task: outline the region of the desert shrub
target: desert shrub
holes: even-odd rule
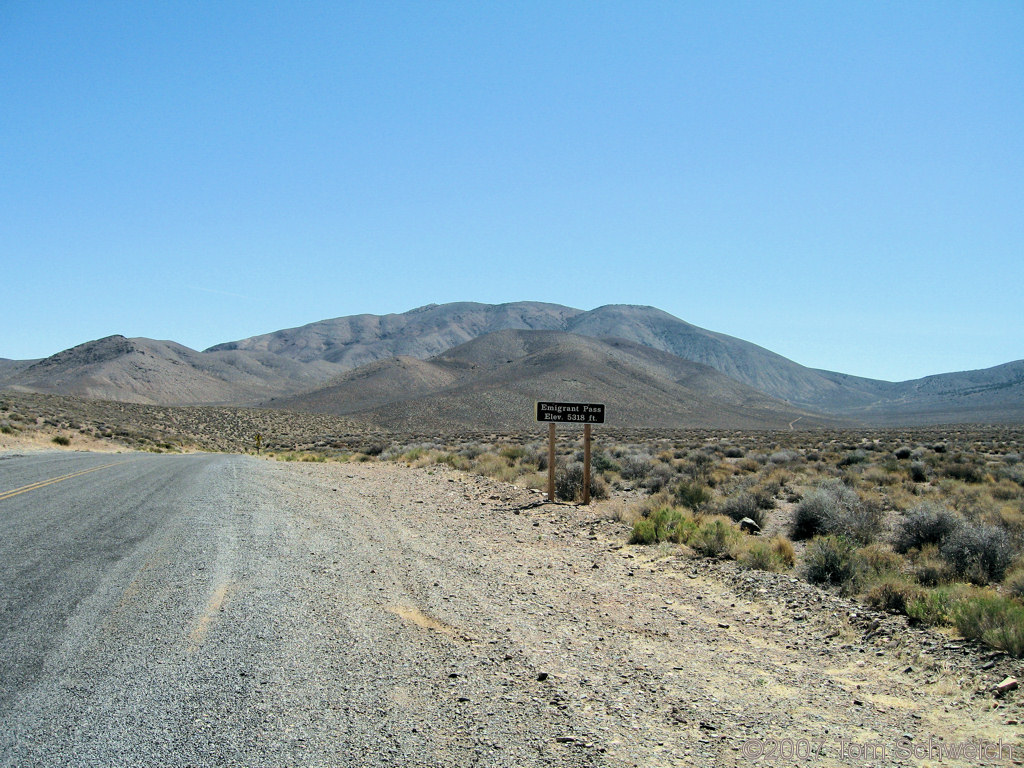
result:
[[[52,442],[58,445],[66,446],[70,445],[71,441],[68,437],[62,435],[58,435],[52,438]]]
[[[962,585],[954,585],[927,590],[909,600],[906,606],[906,615],[914,621],[930,625],[950,624],[953,605],[960,600],[963,589]]]
[[[848,453],[837,462],[837,466],[842,467],[864,463],[868,461],[868,455],[866,451],[862,449],[856,449]]]
[[[860,575],[862,565],[854,544],[843,536],[826,535],[817,537],[811,541],[806,550],[804,560],[804,575],[811,583],[836,585],[848,590],[854,587]]]
[[[564,501],[577,501],[582,498],[583,482],[583,465],[575,461],[555,471],[555,497]],[[607,486],[597,474],[592,472],[590,479],[590,497],[595,500],[607,498],[608,494]]]
[[[966,638],[979,639],[993,647],[1004,650],[1016,657],[1024,655],[1024,606],[1010,598],[990,593],[986,593],[963,599],[953,603],[951,617],[958,631]]]
[[[913,573],[920,583],[927,586],[936,586],[950,583],[955,577],[955,573],[947,561],[940,556],[937,544],[927,544],[914,553]]]
[[[993,498],[1002,501],[1008,501],[1022,498],[1022,489],[1010,479],[1004,477],[990,487],[990,492]]]
[[[606,454],[602,452],[595,452],[592,458],[592,466],[595,472],[615,472],[620,471],[621,467]]]
[[[769,463],[777,465],[789,464],[797,461],[801,458],[800,454],[795,451],[786,449],[773,452],[768,458]]]
[[[866,601],[875,608],[893,613],[906,614],[909,606],[924,596],[924,590],[908,578],[890,577],[875,584],[865,597]]]
[[[441,452],[436,455],[434,459],[435,463],[449,466],[456,470],[467,471],[471,469],[472,463],[467,457],[460,454],[449,452]]]
[[[755,459],[751,457],[747,457],[741,459],[736,465],[738,469],[747,472],[758,472],[761,467],[759,462]]]
[[[702,451],[692,451],[687,454],[686,461],[682,469],[683,473],[696,482],[702,482],[706,484],[712,469],[716,462],[714,458],[707,453]]]
[[[927,482],[928,478],[928,468],[925,463],[917,461],[912,463],[910,467],[910,476],[912,481],[919,483]]]
[[[653,467],[643,483],[645,490],[652,494],[658,493],[669,486],[676,477],[676,473],[668,466],[663,464],[659,464]]]
[[[911,458],[912,449],[908,446],[903,446],[899,448],[894,452],[895,459],[904,460]]]
[[[619,471],[624,480],[641,480],[647,477],[651,472],[654,466],[650,459],[647,457],[635,454],[631,454],[621,458]]]
[[[904,559],[886,546],[877,543],[859,549],[858,553],[864,566],[864,573],[867,578],[876,580],[889,578],[900,573],[904,564]]]
[[[1003,585],[1007,593],[1011,596],[1020,600],[1024,599],[1024,568],[1018,568],[1009,572],[1004,579]]]
[[[770,543],[772,550],[788,570],[795,565],[795,551],[791,542],[785,536],[777,535],[771,539]]]
[[[635,522],[630,539],[630,544],[653,544],[665,541],[677,543],[684,543],[698,527],[690,513],[671,507],[662,507],[652,511]]]
[[[499,450],[498,455],[507,460],[510,465],[514,464],[518,460],[522,460],[529,456],[530,452],[528,449],[522,446],[505,446]]]
[[[938,504],[930,502],[926,502],[907,511],[897,525],[893,537],[893,547],[898,552],[906,552],[912,548],[920,548],[927,544],[939,544],[964,522],[956,512]]]
[[[748,568],[777,572],[781,572],[791,569],[793,566],[795,555],[792,545],[787,539],[778,536],[769,541],[759,539],[752,542],[745,553],[740,556],[739,560],[742,565]]]
[[[973,525],[964,523],[949,534],[940,546],[940,553],[958,575],[979,584],[1002,580],[1007,569],[1014,560],[1015,554],[1014,548],[1005,530],[999,527],[982,524]]]
[[[775,495],[780,492],[781,488],[772,483],[762,485],[758,485],[751,488],[749,492],[759,510],[770,510],[775,508]]]
[[[411,449],[402,454],[400,458],[404,461],[411,464],[423,458],[428,452],[426,448],[421,446],[416,447]]]
[[[723,455],[727,458],[741,458],[745,455],[742,449],[734,446],[729,446],[731,447],[726,448]]]
[[[999,472],[999,476],[1004,478],[1020,486],[1024,487],[1024,469],[1020,466],[1012,466],[1003,468]]]
[[[984,474],[978,467],[973,464],[964,462],[957,462],[945,466],[942,471],[944,476],[964,482],[974,484],[982,483],[984,479]]]
[[[700,521],[697,529],[689,538],[686,543],[697,552],[708,557],[715,557],[730,556],[738,546],[743,536],[737,527],[725,517],[716,515],[707,517]]]
[[[478,442],[469,442],[459,447],[459,454],[471,460],[475,459],[481,454],[486,452],[486,448]]]
[[[765,516],[752,493],[742,492],[726,499],[719,507],[719,512],[735,521],[739,521],[746,517],[755,521],[759,527],[764,527]]]
[[[857,493],[840,482],[833,480],[821,484],[818,489],[804,497],[794,510],[792,525],[792,534],[794,539],[803,539],[822,534],[843,536],[864,544],[869,543],[880,529],[882,522],[882,511],[878,504],[861,499]]]
[[[677,503],[694,510],[698,509],[710,502],[711,498],[711,493],[709,489],[698,483],[694,482],[680,481],[673,489],[673,496]]]

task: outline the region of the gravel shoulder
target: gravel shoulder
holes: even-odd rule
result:
[[[915,746],[986,741],[1015,745],[1022,758],[1021,707],[1013,698],[995,700],[988,688],[1018,664],[999,658],[984,672],[979,649],[935,632],[908,629],[902,619],[881,615],[784,575],[739,571],[734,564],[688,558],[669,548],[623,546],[628,533],[602,506],[537,505],[538,496],[517,488],[441,468],[426,470],[386,464],[338,465],[275,465],[282,483],[300,483],[317,502],[297,517],[310,540],[311,569],[322,571],[311,587],[321,591],[327,621],[350,625],[353,600],[367,612],[359,627],[382,627],[371,615],[392,616],[389,629],[404,654],[417,647],[444,648],[448,666],[421,664],[418,683],[400,685],[393,699],[405,703],[424,734],[456,712],[476,725],[463,731],[461,761],[499,765],[588,763],[631,766],[748,764],[758,747],[767,753],[776,741],[804,739],[815,748],[817,765],[848,765],[859,747],[881,754],[872,744]],[[366,582],[354,592],[344,551],[358,552]],[[899,760],[875,759],[860,764],[897,764]],[[507,742],[508,728],[523,729]],[[315,492],[328,484],[334,496]]]
[[[1004,658],[982,671],[977,650],[942,635],[919,631],[781,575],[740,572],[730,563],[691,559],[670,548],[624,546],[627,532],[603,506],[543,505],[535,493],[443,468],[415,469],[396,464],[278,463],[234,456],[150,457],[147,462],[189,462],[191,482],[135,505],[160,517],[122,557],[89,566],[102,575],[54,631],[54,647],[30,682],[0,710],[0,765],[457,766],[713,766],[760,764],[794,764],[768,752],[782,739],[807,740],[816,765],[931,765],[940,760],[884,758],[871,744],[956,744],[981,739],[1010,745],[1024,758],[1017,691],[996,700],[987,687],[1017,663]],[[980,760],[945,757],[943,765],[979,765]]]

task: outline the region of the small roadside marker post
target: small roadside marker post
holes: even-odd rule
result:
[[[548,502],[555,501],[555,457],[556,423],[579,423],[584,425],[584,471],[582,495],[582,504],[590,504],[591,438],[591,424],[604,424],[605,412],[605,405],[593,403],[563,403],[538,401],[535,405],[537,422],[548,422]]]

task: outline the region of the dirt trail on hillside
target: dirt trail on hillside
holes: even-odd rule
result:
[[[740,571],[734,564],[691,558],[670,547],[628,547],[626,526],[609,520],[607,508],[541,504],[537,494],[443,468],[414,469],[394,464],[270,464],[271,481],[308,502],[292,519],[296,557],[306,559],[318,626],[342,621],[351,633],[360,621],[392,636],[364,638],[387,647],[398,670],[388,684],[389,721],[413,729],[436,754],[463,755],[462,764],[519,765],[528,754],[530,764],[635,766],[732,765],[999,765],[1024,760],[1023,716],[1017,690],[998,700],[987,689],[993,678],[1015,669],[1015,662],[1003,658],[981,671],[976,651],[940,634],[906,629],[901,618],[885,618],[784,575]],[[1002,743],[1001,755],[990,746],[977,755],[978,742]],[[352,562],[361,563],[362,574],[348,573]]]

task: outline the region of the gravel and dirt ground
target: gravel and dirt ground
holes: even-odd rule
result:
[[[138,537],[129,554],[109,563],[69,614],[33,683],[4,705],[0,765],[646,766],[789,765],[974,765],[1024,762],[1024,718],[1018,690],[997,698],[989,689],[1009,673],[1019,676],[1019,662],[880,614],[784,575],[739,570],[733,563],[691,558],[677,548],[626,546],[627,527],[614,521],[614,500],[586,507],[544,504],[537,493],[441,467],[417,468],[391,463],[280,463],[236,456],[148,456],[147,471],[170,461],[190,483],[160,509],[165,521]],[[54,509],[73,510],[57,492],[72,481],[46,487]],[[87,474],[94,496],[102,497],[103,469]]]

